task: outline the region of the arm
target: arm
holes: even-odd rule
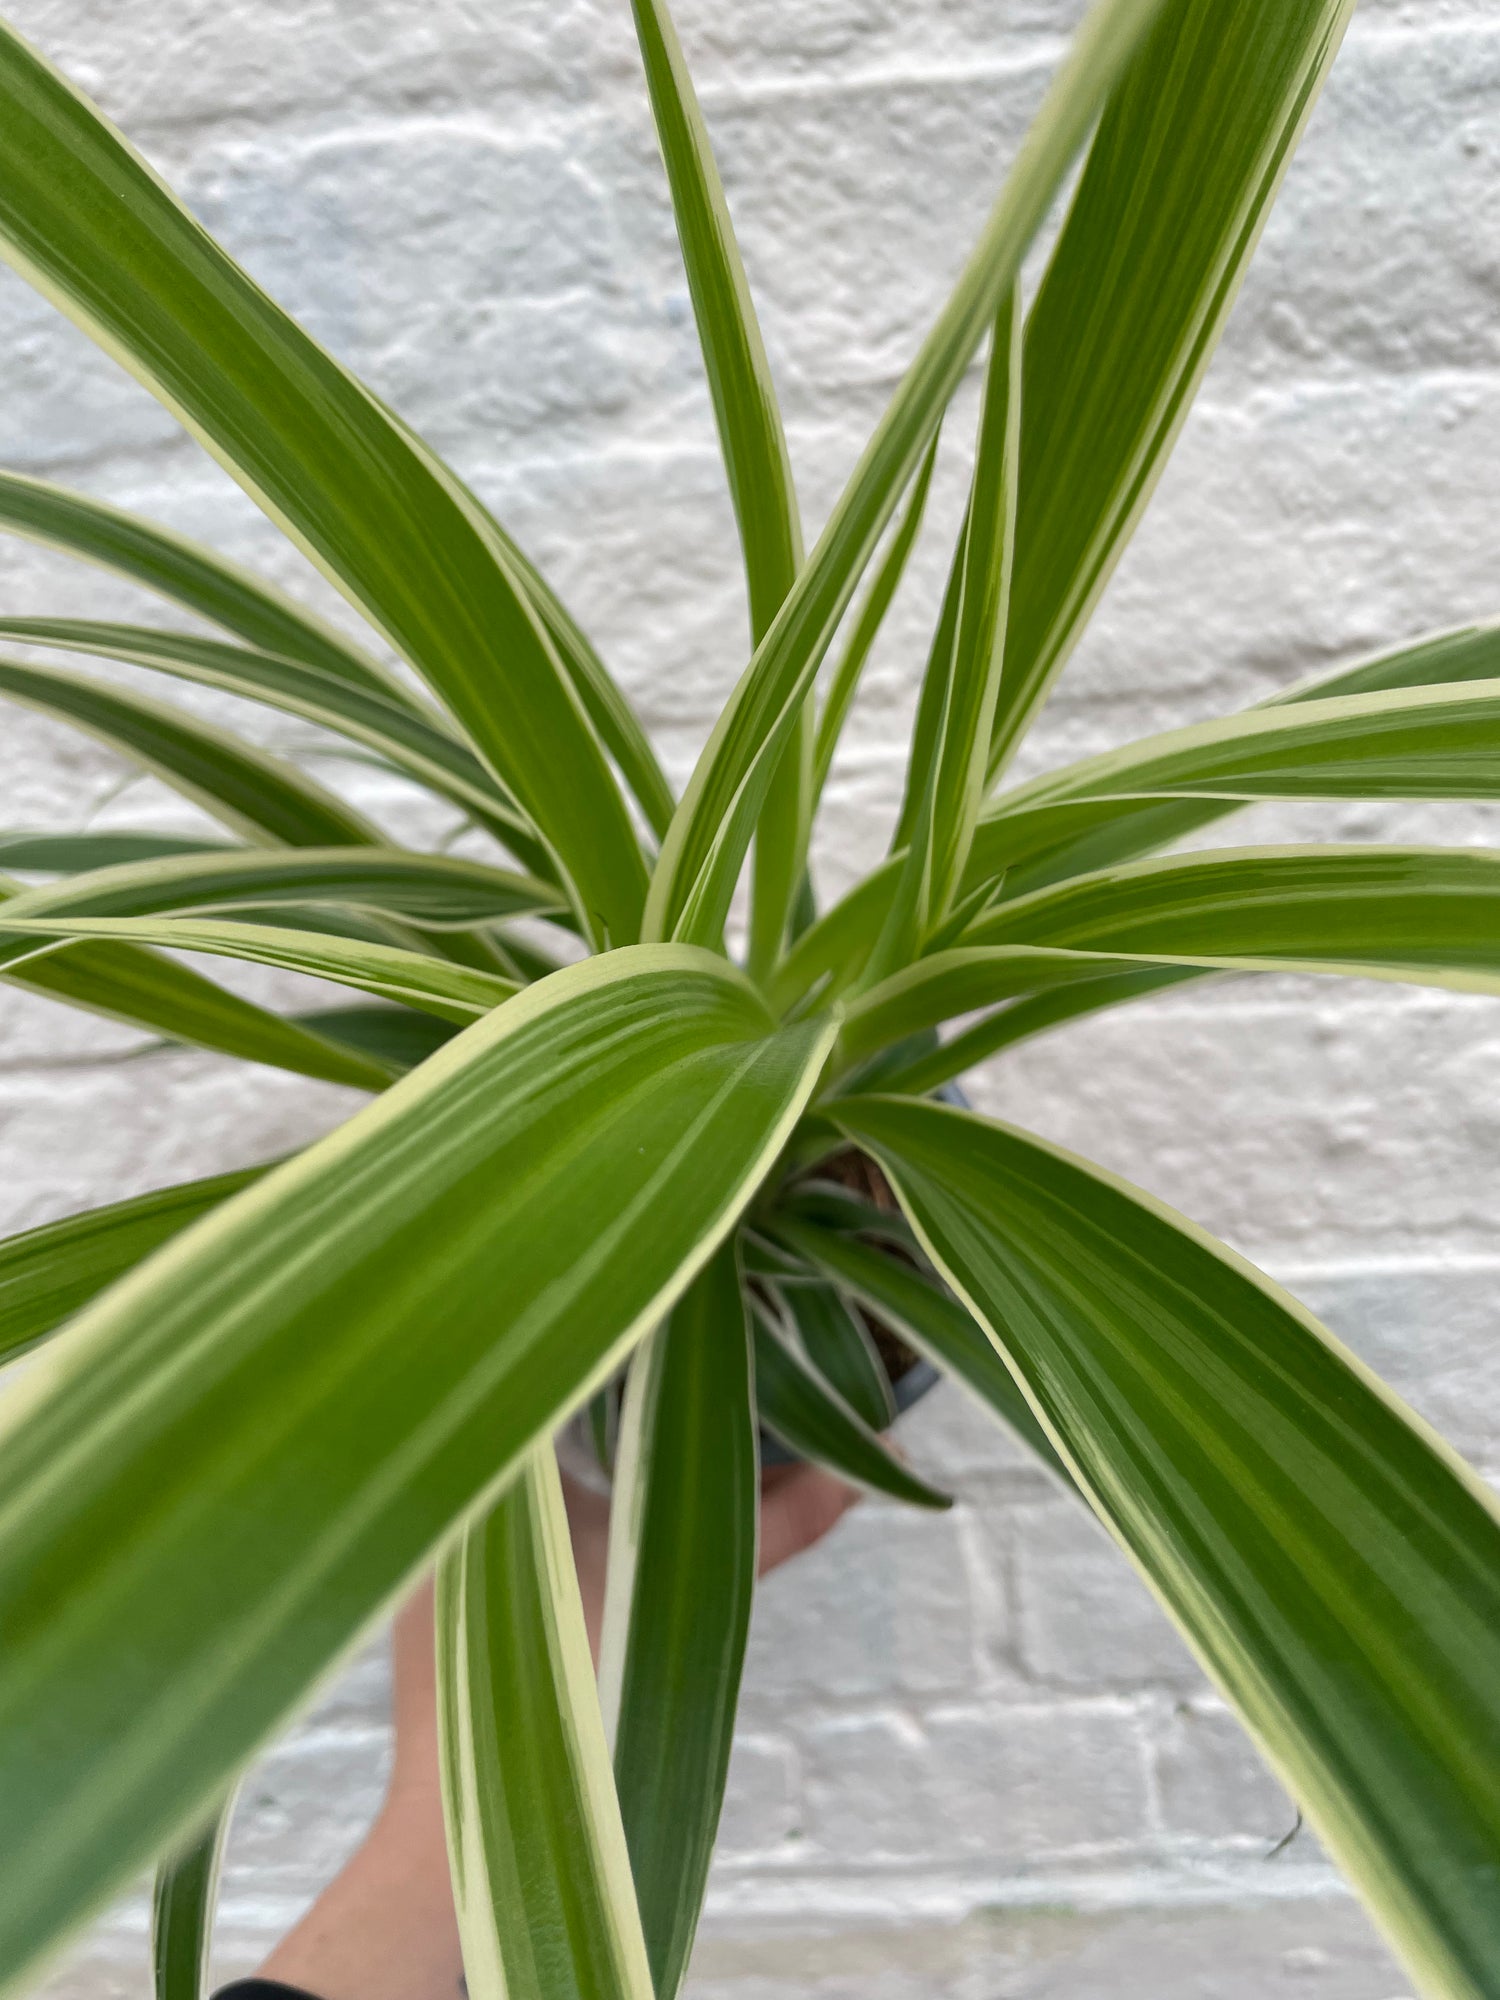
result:
[[[396,1618],[393,1634],[395,1756],[387,1797],[365,1843],[261,1968],[261,1976],[329,2000],[452,2000],[464,1991],[458,1931],[451,1898],[439,1778],[431,1582],[424,1584]],[[763,1477],[759,1566],[764,1574],[822,1538],[857,1497],[850,1490],[816,1468],[797,1466],[769,1470]],[[573,1543],[591,1644],[597,1656],[603,1600],[608,1521],[608,1500],[570,1484],[568,1498]]]

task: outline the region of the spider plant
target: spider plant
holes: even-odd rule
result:
[[[157,1956],[163,2000],[197,1991],[221,1804],[260,1743],[434,1558],[453,1875],[474,2000],[672,2000],[687,1966],[720,1809],[755,1568],[759,1426],[860,1481],[926,1507],[945,1497],[885,1450],[888,1397],[867,1314],[955,1378],[1108,1524],[1430,1995],[1500,1989],[1500,1525],[1475,1476],[1294,1301],[1177,1213],[1041,1139],[934,1100],[937,1087],[1039,1031],[1187,980],[1285,969],[1491,992],[1500,987],[1500,852],[1365,846],[1168,849],[1254,799],[1486,799],[1500,794],[1500,636],[1480,628],[1429,639],[1236,713],[1002,787],[1008,763],[1072,649],[1160,473],[1353,4],[1344,0],[1096,0],[1051,85],[978,241],[809,554],[769,370],[704,125],[662,0],[633,4],[744,553],[752,652],[680,800],[591,644],[524,553],[444,464],[236,268],[100,116],[18,36],[0,31],[0,239],[10,260],[176,413],[368,623],[366,646],[202,547],[44,482],[0,478],[2,525],[113,569],[194,617],[160,628],[9,617],[0,693],[86,729],[208,809],[224,839],[9,833],[0,958],[4,978],[179,1041],[369,1090],[371,1102],[304,1153],[90,1212],[0,1245],[0,1356],[43,1344],[0,1411],[0,1973],[18,1981],[138,1866],[159,1857]],[[874,637],[919,527],[945,409],[979,357],[983,383],[967,502],[925,674],[891,850],[855,891],[820,909],[807,858],[821,791]],[[287,762],[99,675],[37,656],[123,661],[302,716],[446,800],[475,858],[407,849]],[[592,1675],[561,1507],[554,1434],[622,1378],[604,1660]],[[247,1003],[169,952],[311,972],[358,997],[298,1017]],[[1080,154],[1084,161],[1029,307],[1020,268]],[[829,1177],[854,1152],[885,1175],[897,1213]],[[748,862],[746,946],[725,943]]]

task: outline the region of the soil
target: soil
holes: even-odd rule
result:
[[[899,1205],[881,1168],[866,1155],[851,1147],[819,1163],[817,1177],[843,1185],[882,1211],[896,1214]],[[869,1332],[891,1383],[896,1384],[916,1365],[920,1357],[876,1315],[862,1306],[855,1307]],[[882,1241],[882,1251],[909,1265],[912,1261],[898,1245]]]

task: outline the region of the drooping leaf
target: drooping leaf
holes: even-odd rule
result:
[[[377,841],[375,829],[351,808],[285,762],[213,726],[138,694],[54,669],[0,659],[0,696],[65,720],[145,767],[236,832],[255,839],[293,845],[331,845]]]
[[[1135,1562],[1256,1737],[1424,1990],[1479,1998],[1500,1963],[1500,1695],[1500,1518],[1483,1484],[1289,1297],[1184,1219],[1119,1181],[1020,1132],[925,1102],[866,1098],[840,1108],[847,1131],[879,1156],[934,1262],[992,1336],[1094,1507]]]
[[[253,922],[165,916],[117,917],[41,916],[11,920],[9,903],[0,912],[13,934],[7,939],[0,927],[0,967],[8,977],[24,977],[34,982],[51,962],[24,953],[51,952],[75,938],[189,951],[274,966],[350,986],[466,1025],[515,995],[516,983],[501,976],[331,929],[291,929]],[[345,1072],[389,1079],[384,1067],[329,1046],[327,1060]],[[315,1036],[286,1022],[288,1039],[301,1035],[311,1050]]]
[[[402,699],[355,685],[324,668],[216,640],[132,626],[66,619],[0,619],[0,637],[128,662],[268,704],[343,735],[377,753],[384,765],[442,794],[499,838],[534,872],[549,873],[554,863],[529,823],[490,772],[452,732]]]
[[[226,852],[229,843],[145,832],[107,830],[77,833],[19,832],[0,834],[0,863],[8,868],[45,873],[71,874],[124,863],[152,860],[172,856]]]
[[[8,471],[0,471],[0,528],[81,557],[141,585],[233,633],[253,647],[317,667],[353,685],[411,703],[411,697],[389,673],[343,635],[269,584],[217,553],[163,527],[79,493]]]
[[[759,1468],[747,1314],[733,1241],[723,1246],[631,1364],[616,1452],[600,1686],[630,1860],[656,2000],[675,2000],[686,1971],[704,1895],[725,1789],[757,1564]]]
[[[266,907],[282,904],[343,905],[394,915],[429,928],[473,926],[507,916],[563,913],[557,890],[535,879],[459,857],[378,846],[305,847],[293,849],[228,849],[105,866],[20,893],[0,909],[0,928],[39,916],[133,916]]]
[[[777,1032],[756,995],[722,960],[677,947],[598,957],[529,989],[436,1055],[334,1134],[222,1206],[116,1286],[44,1350],[0,1410],[0,1849],[8,1891],[0,1903],[0,1974],[11,1979],[198,1813],[305,1687],[353,1641],[463,1513],[478,1505],[668,1310],[724,1236],[783,1146],[824,1062],[831,1030],[819,1022]]]
[[[1441,634],[1300,684],[1241,713],[1245,719],[1310,704],[1394,692],[1487,682],[1500,678],[1500,628],[1477,627]],[[1011,867],[1005,886],[1008,895],[1024,894],[1067,876],[1130,860],[1180,840],[1238,809],[1238,803],[1194,797],[1179,799],[1114,800],[1114,812],[1101,809],[1095,825],[1080,824],[1071,838]],[[987,821],[982,819],[970,872],[976,874],[996,864]],[[1432,768],[1409,764],[1404,780],[1420,798],[1437,779]],[[1399,780],[1377,762],[1370,775],[1383,796],[1400,796]],[[1359,780],[1352,770],[1330,772],[1330,782],[1357,787]],[[1012,793],[995,802],[995,815],[1005,814],[1019,794]],[[1070,766],[1054,775],[1064,784],[1079,767]],[[1470,768],[1476,785],[1485,780]],[[1012,836],[1001,835],[1008,848]]]
[[[227,1801],[191,1841],[158,1864],[153,1893],[152,1940],[155,2000],[202,2000],[206,1987],[219,1869],[228,1820]]]
[[[1027,247],[1108,91],[1164,0],[1097,0],[1025,142],[965,270],[877,428],[814,549],[721,715],[666,837],[651,886],[644,934],[713,942],[720,933],[760,808],[828,645],[883,529],[926,451],[963,371],[1018,271]]]
[[[1006,761],[1082,629],[1163,468],[1227,316],[1279,185],[1353,10],[1349,0],[1170,0],[1113,91],[1028,321],[1024,364],[1019,508],[1010,620],[991,762],[992,774]]]
[[[838,1290],[827,1284],[787,1284],[779,1292],[808,1360],[871,1431],[884,1431],[896,1415],[890,1382],[873,1340],[863,1322]]]
[[[1380,692],[1264,707],[1149,738],[1047,775],[1000,799],[983,818],[969,865],[976,882],[1012,871],[1004,886],[1008,898],[1075,870],[1078,859],[1119,841],[1115,821],[1149,820],[1154,809],[1171,812],[1173,799],[1241,801],[1272,799],[1493,799],[1500,796],[1500,681]]]
[[[990,1414],[998,1416],[1052,1471],[1071,1486],[1073,1480],[991,1339],[962,1306],[908,1264],[857,1235],[801,1219],[793,1207],[777,1215],[772,1226],[779,1240],[858,1299],[936,1367],[960,1383]],[[845,1215],[844,1222],[862,1224],[866,1232],[889,1227],[889,1218],[872,1209],[865,1215]]]
[[[594,1680],[560,1480],[550,1442],[534,1449],[493,1507],[467,1528],[439,1565],[437,1593],[438,1674],[443,1792],[467,1992],[471,2000],[652,2000],[652,1987]]]
[[[258,1178],[266,1169],[251,1168],[180,1184],[52,1222],[0,1241],[0,1365],[48,1334],[168,1239]]]
[[[0,250],[168,406],[427,680],[560,860],[578,891],[581,915],[597,938],[625,942],[637,935],[646,882],[639,842],[598,740],[502,542],[442,465],[351,376],[281,312],[215,244],[96,111],[10,29],[0,30]]]
[[[384,1063],[326,1040],[313,1029],[288,1020],[222,988],[196,972],[135,943],[80,942],[0,969],[5,980],[47,998],[219,1053],[358,1088],[381,1090],[391,1076]],[[18,884],[0,876],[0,912],[21,891]]]
[[[952,1506],[952,1497],[918,1477],[893,1456],[879,1437],[795,1349],[785,1331],[774,1324],[769,1313],[758,1301],[754,1313],[755,1396],[762,1424],[795,1453],[832,1471],[845,1481],[917,1507],[941,1511]]]

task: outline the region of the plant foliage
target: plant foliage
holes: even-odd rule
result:
[[[955,1380],[1110,1527],[1429,1993],[1479,1998],[1500,1989],[1500,1518],[1471,1473],[1303,1310],[1178,1214],[1028,1135],[929,1100],[934,1088],[1027,1036],[1184,980],[1286,969],[1498,990],[1500,852],[1339,846],[1168,851],[1252,800],[1500,797],[1500,633],[1444,634],[1259,705],[997,789],[1160,475],[1353,4],[1344,0],[1095,0],[1011,168],[980,238],[808,554],[770,368],[705,124],[663,0],[632,0],[744,556],[751,655],[680,801],[596,650],[525,553],[437,457],[237,268],[93,108],[14,33],[0,28],[0,249],[189,428],[364,618],[361,644],[205,548],[45,482],[0,474],[0,527],[108,567],[199,621],[193,633],[37,614],[0,621],[1,694],[90,733],[209,812],[223,835],[0,833],[0,977],[177,1041],[365,1089],[370,1103],[306,1152],[66,1219],[0,1244],[0,1359],[39,1349],[0,1407],[0,1985],[21,1981],[137,1866],[158,1859],[157,1960],[162,2000],[195,2000],[202,1974],[223,1802],[259,1744],[416,1574],[440,1557],[440,1679],[455,1883],[474,2000],[674,1999],[688,1962],[719,1816],[756,1565],[757,1453],[765,1436],[917,1508],[948,1497],[886,1448],[892,1389],[870,1332],[876,1322]],[[842,900],[819,909],[808,844],[841,729],[921,523],[945,412],[981,355],[983,388],[967,501],[923,678],[902,809],[889,854]],[[103,658],[291,712],[429,790],[488,859],[405,848],[287,761],[99,674]],[[590,1671],[551,1438],[589,1404],[619,1420],[601,1704]],[[311,972],[358,997],[297,1018],[247,1003],[168,953],[183,950]],[[1083,164],[1033,296],[1021,265],[1081,154]],[[874,1206],[837,1176],[849,1148],[883,1171],[900,1211]],[[750,875],[745,949],[728,920]]]

